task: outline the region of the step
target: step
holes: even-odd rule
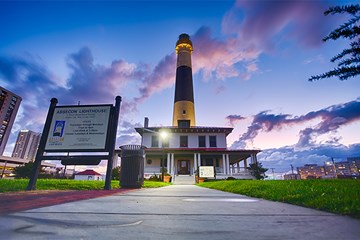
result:
[[[194,185],[195,183],[195,176],[183,175],[179,175],[175,176],[173,183],[175,185]]]

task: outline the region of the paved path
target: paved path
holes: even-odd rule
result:
[[[174,185],[157,189],[141,189],[98,198],[62,204],[15,213],[0,217],[0,239],[172,239],[296,239],[348,239],[359,239],[360,233],[360,221],[356,219],[286,204],[262,200],[224,192],[202,188],[192,185]]]
[[[116,193],[131,191],[127,189],[115,189],[113,190],[56,190],[24,191],[4,193],[0,193],[0,215],[12,213],[43,207],[61,204],[76,201],[112,195]]]

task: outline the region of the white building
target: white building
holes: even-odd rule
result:
[[[225,127],[210,127],[196,126],[191,61],[191,55],[193,48],[189,35],[185,34],[181,34],[176,44],[176,51],[178,55],[177,62],[174,105],[173,118],[173,122],[172,126],[166,127],[149,127],[147,118],[146,117],[144,127],[135,129],[142,137],[142,145],[146,147],[144,168],[145,178],[155,174],[160,174],[161,167],[165,166],[170,174],[172,175],[174,180],[176,176],[185,175],[193,177],[199,166],[214,166],[216,171],[216,178],[225,178],[229,177],[240,178],[252,178],[247,169],[250,163],[254,163],[258,160],[256,156],[261,150],[228,150],[226,137],[232,132],[233,128]]]
[[[3,155],[3,153],[5,149],[7,141],[11,132],[11,129],[15,120],[16,115],[20,105],[21,99],[22,101],[21,97],[1,87],[0,88],[0,155]]]
[[[34,161],[35,159],[40,140],[41,136],[41,133],[37,133],[30,130],[21,130],[18,135],[12,155],[12,157],[15,157],[29,160],[30,161]]]
[[[86,170],[75,174],[75,180],[104,180],[102,175],[99,173],[93,170]]]

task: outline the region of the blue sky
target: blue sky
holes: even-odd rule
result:
[[[194,44],[193,63],[196,120],[199,126],[233,126],[235,131],[228,136],[228,147],[233,148],[262,149],[259,159],[267,167],[272,167],[279,172],[290,171],[290,164],[300,166],[306,163],[322,163],[332,157],[337,161],[360,155],[360,144],[358,135],[360,128],[360,82],[358,77],[343,81],[334,78],[312,82],[306,81],[310,76],[324,72],[336,66],[328,60],[348,46],[348,41],[341,40],[322,43],[321,38],[345,21],[346,16],[324,16],[323,12],[330,6],[352,3],[357,1],[266,0],[258,1],[188,1],[0,1],[0,85],[21,96],[23,100],[5,153],[10,156],[19,129],[28,129],[41,132],[50,100],[55,96],[61,105],[82,103],[82,104],[113,103],[116,95],[123,96],[118,133],[117,146],[130,143],[140,143],[140,139],[132,128],[142,125],[144,117],[149,117],[151,126],[171,126],[175,75],[176,69],[174,47],[179,34],[188,32]]]

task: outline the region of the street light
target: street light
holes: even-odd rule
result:
[[[167,136],[168,138],[168,133],[166,131],[162,131],[161,130],[160,135],[163,140],[166,140]]]
[[[162,152],[161,167],[162,177],[162,181],[164,181],[164,172],[165,168],[164,170],[165,155],[164,146],[164,142],[168,137],[168,133],[165,131],[160,131],[160,133],[158,133],[160,136],[162,140],[161,142]]]
[[[161,165],[162,180],[164,181],[164,148],[164,144],[163,144],[165,140],[169,137],[169,133],[165,130],[161,130],[160,132],[155,131],[144,127],[143,129],[143,133],[144,131],[157,134],[161,139],[162,140],[161,143],[162,152]],[[141,141],[141,146],[143,143],[143,136],[142,134]]]

